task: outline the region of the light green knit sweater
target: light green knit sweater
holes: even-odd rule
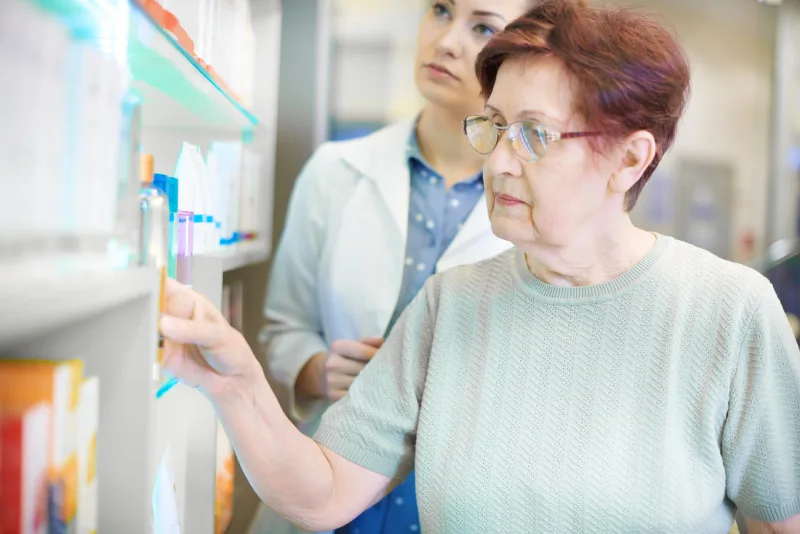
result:
[[[800,353],[771,284],[755,272],[673,239],[659,235],[655,248],[633,269],[613,281],[590,287],[567,288],[544,285],[530,274],[518,250],[433,277],[402,318],[380,353],[353,385],[349,396],[327,412],[315,439],[346,458],[373,471],[400,479],[416,465],[418,497],[423,531],[433,534],[606,532],[611,533],[725,533],[730,529],[735,508],[755,520],[778,521],[800,513]]]

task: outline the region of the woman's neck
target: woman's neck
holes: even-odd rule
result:
[[[654,246],[657,238],[651,233],[640,229],[634,226],[626,214],[610,228],[607,224],[599,232],[595,229],[588,229],[578,234],[568,245],[556,247],[544,246],[524,251],[528,268],[535,278],[548,284],[565,287],[596,285],[616,278],[634,266],[646,256]]]
[[[475,174],[482,169],[484,158],[471,147],[466,137],[463,133],[462,124],[463,117],[449,110],[428,104],[423,110],[417,124],[417,136],[420,150],[424,158],[438,173],[442,175],[448,188],[459,181]]]

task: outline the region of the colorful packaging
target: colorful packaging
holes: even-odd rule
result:
[[[49,449],[48,476],[49,480],[48,497],[48,507],[50,514],[48,533],[55,534],[71,531],[74,524],[78,501],[78,467],[77,448],[78,418],[77,414],[82,376],[82,362],[77,360],[62,362],[38,361],[0,361],[0,403],[5,413],[23,412],[34,406],[43,402],[50,406],[52,413]]]
[[[215,534],[224,534],[230,524],[233,514],[235,471],[235,458],[234,453],[223,427],[218,420],[216,456],[215,503]]]
[[[0,534],[46,534],[48,523],[48,471],[50,435],[52,424],[52,413],[50,403],[41,402],[24,409],[0,413],[0,501],[2,508],[0,515]]]

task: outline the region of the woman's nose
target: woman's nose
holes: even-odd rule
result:
[[[521,177],[523,169],[523,163],[516,153],[509,138],[508,132],[501,132],[498,142],[493,151],[487,157],[485,164],[485,170],[493,176]]]
[[[464,47],[463,38],[463,32],[457,23],[450,23],[440,36],[436,46],[438,55],[451,57],[458,60],[463,54]]]

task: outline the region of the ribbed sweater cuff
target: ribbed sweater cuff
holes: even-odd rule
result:
[[[800,495],[793,500],[770,508],[756,508],[751,510],[746,507],[740,507],[741,513],[749,519],[763,522],[776,523],[782,522],[800,514]]]
[[[401,455],[393,455],[372,450],[365,449],[342,436],[336,431],[326,427],[323,422],[323,426],[312,436],[316,442],[324,446],[348,460],[370,471],[398,480],[404,480],[413,470],[413,465],[408,465],[413,462],[404,461]]]

